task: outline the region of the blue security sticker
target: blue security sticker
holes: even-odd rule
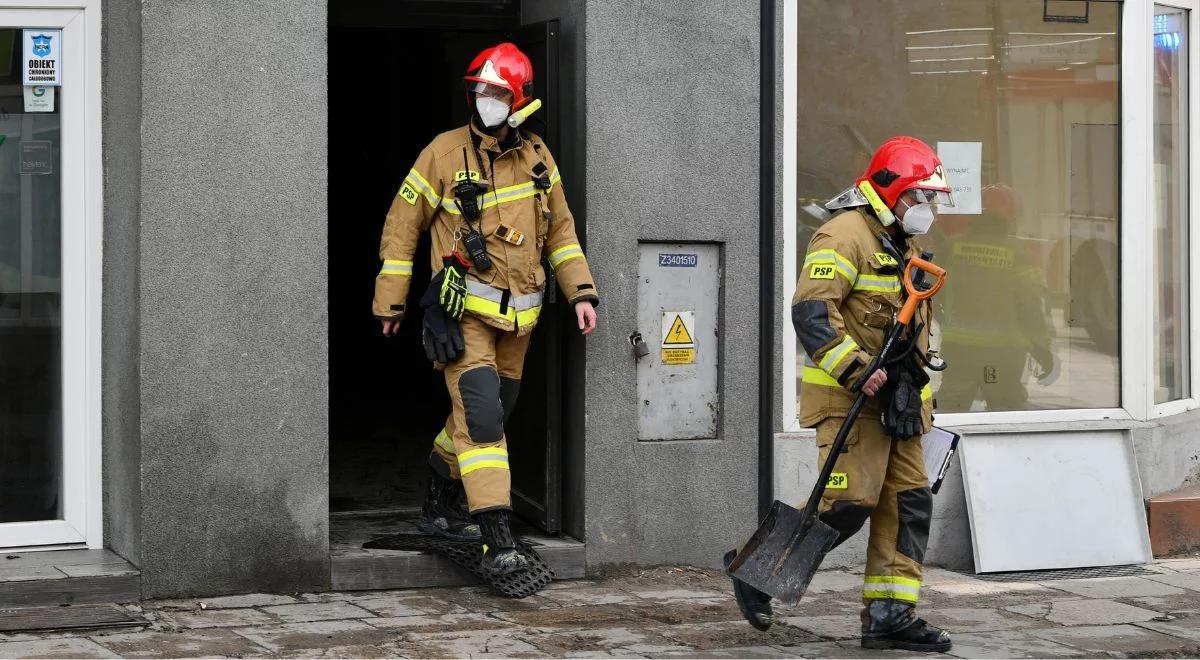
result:
[[[689,253],[659,253],[659,258],[658,265],[661,267],[697,267],[698,263],[698,255]]]

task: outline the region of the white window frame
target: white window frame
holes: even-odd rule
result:
[[[1200,33],[1200,0],[1166,0],[1152,1],[1138,0],[1139,21],[1146,25],[1153,25],[1154,6],[1159,5],[1188,10],[1188,33],[1186,43],[1188,50],[1188,215],[1188,279],[1192,280],[1196,272],[1196,255],[1200,253],[1200,239],[1197,235],[1200,224],[1196,219],[1200,204],[1197,199],[1196,172],[1200,128],[1196,125],[1200,112],[1200,93],[1197,68],[1200,64],[1200,50],[1193,42]],[[1200,344],[1200,329],[1196,326],[1200,317],[1200,294],[1195,283],[1189,282],[1188,310],[1189,324],[1188,350],[1191,357],[1189,373],[1188,397],[1157,404],[1154,400],[1156,366],[1153,362],[1153,347],[1146,343],[1149,354],[1146,385],[1142,394],[1146,400],[1140,403],[1147,408],[1147,418],[1158,418],[1178,414],[1200,407],[1195,388],[1200,382],[1200,366],[1195,363],[1196,349]],[[1151,120],[1145,123],[1149,129],[1153,130],[1153,29],[1147,31],[1146,42],[1140,49],[1139,54],[1144,56],[1146,62],[1137,62],[1138,69],[1146,74],[1146,95],[1139,108]],[[1153,133],[1147,133],[1149,148],[1145,148],[1149,185],[1154,187],[1153,172]],[[1148,279],[1147,318],[1153,313],[1154,277]],[[1145,263],[1153,263],[1153,240],[1148,237],[1150,253]],[[1145,197],[1157,204],[1157,195],[1151,193]]]
[[[59,520],[0,524],[0,547],[38,549],[69,547],[103,548],[101,372],[102,217],[101,0],[0,0],[0,26],[61,28],[63,32],[63,83],[70,92],[63,107],[60,167],[62,182],[62,373],[63,458],[62,493],[63,519]]]
[[[1153,166],[1153,5],[1157,4],[1189,9],[1189,195],[1190,265],[1197,266],[1195,255],[1200,254],[1200,191],[1196,186],[1200,137],[1200,48],[1190,45],[1200,34],[1200,0],[1124,0],[1122,4],[1120,121],[1121,135],[1120,301],[1120,407],[1113,408],[957,413],[938,414],[939,426],[993,426],[1014,431],[1072,422],[1124,422],[1153,419],[1200,408],[1196,390],[1200,383],[1200,357],[1194,351],[1200,344],[1200,286],[1190,286],[1189,300],[1191,367],[1190,398],[1154,405],[1154,352],[1151,343],[1154,279],[1140,275],[1153,270],[1134,266],[1153,263],[1152,224],[1136,219],[1149,217],[1146,200],[1155,200]],[[790,302],[796,283],[797,228],[796,168],[799,76],[798,49],[798,11],[795,3],[784,3],[783,50],[782,276],[784,297],[781,316],[782,394],[780,428],[785,432],[800,432],[797,416],[796,339],[790,316]],[[1191,266],[1189,276],[1192,280],[1197,269]]]

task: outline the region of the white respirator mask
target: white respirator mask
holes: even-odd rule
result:
[[[932,204],[924,203],[908,207],[900,221],[901,226],[908,235],[914,236],[926,234],[931,227],[935,219],[935,213]]]
[[[491,97],[483,96],[478,96],[475,101],[476,109],[483,124],[488,128],[498,126],[506,120],[510,113],[510,106],[502,101]]]

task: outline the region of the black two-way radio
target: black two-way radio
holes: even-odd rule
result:
[[[466,149],[465,146],[463,150],[464,160],[463,180],[457,183],[453,190],[455,197],[455,204],[466,221],[467,230],[462,236],[463,243],[471,261],[478,271],[487,271],[492,267],[492,263],[487,253],[485,237],[471,224],[479,221],[481,214],[479,203],[479,197],[487,188],[476,180],[472,180]]]

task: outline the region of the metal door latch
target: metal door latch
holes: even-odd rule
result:
[[[640,359],[645,357],[650,354],[650,349],[644,340],[640,332],[635,330],[629,337],[629,341],[632,347],[636,359]]]

